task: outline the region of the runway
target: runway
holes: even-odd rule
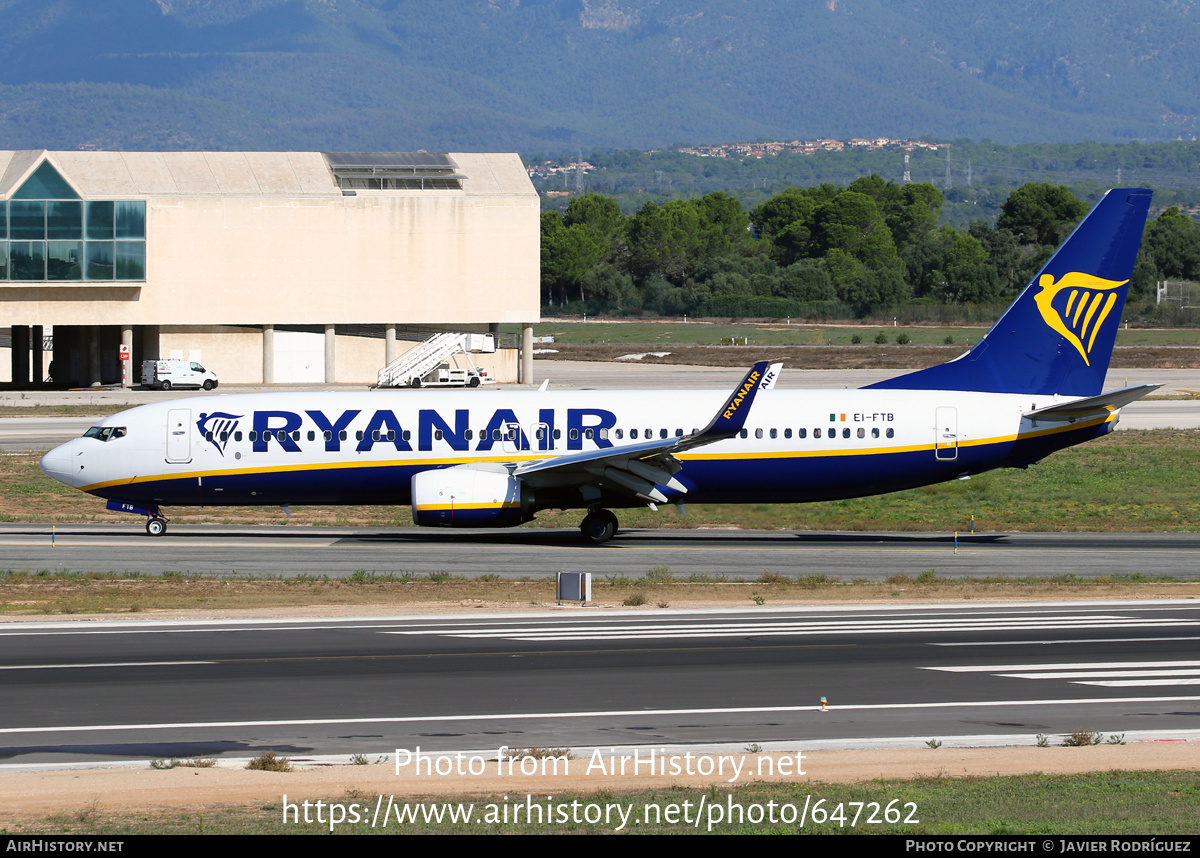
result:
[[[794,531],[685,530],[655,529],[624,531],[604,546],[583,545],[576,529],[447,530],[407,528],[353,528],[289,526],[172,525],[165,537],[149,538],[138,521],[125,524],[0,524],[0,570],[160,574],[347,577],[356,573],[427,575],[441,572],[457,576],[552,577],[560,570],[637,578],[653,567],[667,566],[675,576],[722,576],[731,580],[755,580],[767,571],[793,576],[824,575],[843,580],[880,580],[896,574],[918,575],[929,568],[945,578],[1074,574],[1081,578],[1139,573],[1192,579],[1200,565],[1200,534],[1026,533],[958,534],[946,533],[829,533]]]
[[[1181,600],[972,606],[904,605],[723,611],[567,612],[559,615],[416,617],[250,621],[146,621],[11,623],[0,625],[0,761],[25,764],[149,757],[248,756],[267,748],[291,755],[390,754],[397,748],[436,750],[778,742],[843,745],[986,734],[1017,742],[1081,729],[1169,737],[1200,728],[1200,604]]]

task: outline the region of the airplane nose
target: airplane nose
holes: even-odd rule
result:
[[[42,457],[39,464],[40,469],[48,476],[67,485],[72,485],[72,462],[75,439],[51,450]]]

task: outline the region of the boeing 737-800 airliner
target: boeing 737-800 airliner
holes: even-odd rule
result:
[[[476,391],[397,391],[245,394],[148,404],[110,417],[43,457],[42,471],[62,482],[107,499],[109,508],[146,516],[150,535],[166,531],[163,507],[319,504],[410,504],[416,524],[455,527],[500,527],[520,524],[546,508],[586,509],[580,530],[590,543],[606,542],[619,528],[613,509],[672,502],[799,502],[859,497],[950,480],[1002,467],[1025,467],[1053,452],[1109,433],[1122,407],[1155,388],[1147,384],[1103,393],[1103,385],[1150,201],[1149,190],[1121,189],[1108,192],[976,347],[952,361],[857,390],[787,391],[773,389],[780,366],[758,362],[732,392]]]

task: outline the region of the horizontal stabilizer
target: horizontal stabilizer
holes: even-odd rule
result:
[[[1070,422],[1104,415],[1117,410],[1161,387],[1161,385],[1144,384],[1123,388],[1096,396],[1033,410],[1024,414],[1025,418],[1038,421]]]

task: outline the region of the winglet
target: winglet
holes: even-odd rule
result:
[[[742,381],[735,389],[707,427],[695,436],[697,440],[701,438],[712,441],[719,437],[730,437],[738,433],[743,427],[747,418],[754,398],[768,370],[769,361],[759,361],[754,364]]]

